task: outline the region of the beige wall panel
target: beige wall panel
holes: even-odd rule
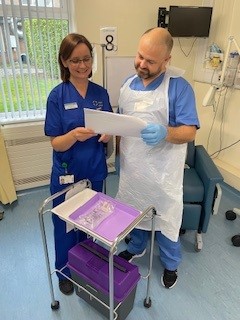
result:
[[[117,27],[118,50],[116,56],[134,56],[136,53],[138,41],[142,33],[149,28],[157,26],[158,10],[160,6],[168,9],[170,5],[188,5],[197,6],[214,4],[212,22],[210,36],[206,41],[206,46],[210,46],[214,42],[218,44],[223,50],[226,50],[229,35],[234,35],[240,46],[240,36],[239,32],[240,26],[239,14],[240,10],[240,1],[236,0],[217,0],[213,1],[209,0],[197,1],[193,0],[185,1],[165,1],[153,0],[149,1],[143,0],[123,0],[119,1],[105,0],[75,0],[74,8],[75,30],[74,30],[87,36],[91,42],[100,43],[100,27]],[[240,138],[240,109],[239,105],[240,97],[240,90],[236,90],[228,89],[225,101],[219,104],[218,110],[208,107],[206,108],[202,107],[202,101],[210,85],[205,83],[198,82],[194,82],[193,75],[195,60],[199,53],[198,41],[194,42],[194,38],[174,38],[174,46],[171,64],[179,67],[185,69],[185,77],[193,86],[195,91],[197,106],[201,123],[201,128],[198,132],[196,141],[208,148],[209,153],[211,154],[218,150],[220,146],[224,147],[236,141]],[[238,144],[217,155],[221,163],[221,169],[226,164],[222,172],[229,172],[229,168],[233,168],[234,176],[233,181],[227,177],[227,182],[240,190],[240,146]],[[97,44],[98,68],[93,80],[98,83],[102,84],[103,77],[102,73],[101,46]],[[236,172],[239,172],[239,176],[236,177]],[[239,180],[239,185],[235,182]]]

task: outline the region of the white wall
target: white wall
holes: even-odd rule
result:
[[[117,28],[118,49],[116,56],[134,56],[136,51],[139,38],[144,31],[152,27],[157,26],[158,10],[159,6],[169,8],[169,5],[210,5],[214,3],[213,15],[210,36],[206,41],[208,46],[213,42],[218,44],[221,48],[226,49],[229,34],[235,36],[240,46],[240,36],[238,31],[240,26],[239,18],[240,6],[240,1],[236,0],[206,0],[200,1],[194,0],[184,1],[178,0],[170,1],[148,0],[123,0],[119,1],[105,0],[75,0],[74,10],[75,26],[75,31],[84,34],[91,42],[100,43],[100,28],[109,26]],[[199,49],[198,40],[193,44],[194,39],[174,38],[174,46],[171,64],[177,66],[186,70],[185,77],[193,86],[195,91],[198,111],[201,123],[201,128],[197,134],[197,143],[202,144],[207,147],[210,154],[214,153],[220,146],[220,140],[223,148],[224,147],[238,140],[240,136],[240,106],[238,105],[240,100],[240,90],[236,90],[227,95],[225,106],[221,103],[216,113],[211,107],[206,108],[202,107],[202,100],[210,85],[194,81],[193,74],[195,63],[199,53]],[[225,181],[240,191],[240,148],[238,143],[237,145],[220,153],[215,161],[224,175]],[[101,47],[97,45],[98,49],[98,71],[94,77],[94,81],[102,84],[101,55]],[[214,127],[212,125],[214,119]]]
[[[92,43],[100,43],[100,28],[109,26],[113,27],[117,27],[118,47],[117,56],[134,56],[136,53],[138,42],[140,37],[147,29],[157,26],[158,14],[158,9],[160,6],[168,9],[170,4],[173,4],[169,1],[150,0],[123,0],[119,1],[105,0],[80,0],[82,1],[75,0],[75,6],[74,10],[76,31],[85,35]],[[172,58],[172,64],[180,67],[186,70],[186,76],[190,82],[192,79],[192,68],[195,57],[195,51],[196,47],[194,47],[188,58],[185,57],[179,46],[177,39],[176,38]],[[189,49],[194,39],[181,39],[182,45],[184,51],[189,52]],[[193,0],[184,1],[184,5],[201,5],[202,1]],[[94,80],[101,84],[102,77],[100,65],[102,61],[99,61],[99,71]],[[174,0],[175,5],[183,5],[183,1],[179,0]],[[99,48],[98,53],[100,59],[101,53],[100,46]]]

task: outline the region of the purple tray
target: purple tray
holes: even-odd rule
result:
[[[124,231],[136,218],[141,213],[131,206],[127,205],[100,192],[99,192],[94,196],[82,206],[80,207],[69,216],[69,219],[77,225],[83,226],[77,222],[80,216],[85,214],[85,213],[95,209],[100,201],[107,201],[112,203],[114,207],[113,212],[95,228],[88,229],[92,230],[96,234],[110,241],[114,241],[120,233]]]

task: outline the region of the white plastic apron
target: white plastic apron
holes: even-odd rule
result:
[[[162,141],[156,146],[147,146],[141,138],[129,137],[122,137],[120,145],[120,178],[117,199],[132,205],[137,209],[142,211],[153,205],[156,209],[157,213],[155,226],[156,230],[160,230],[166,237],[173,241],[177,242],[182,219],[183,202],[182,199],[183,196],[182,187],[185,157],[187,144],[174,144]],[[129,79],[122,88],[119,100],[119,108],[121,113],[141,118],[150,123],[159,123],[167,127],[169,118],[169,104],[168,95],[169,81],[171,77],[180,77],[184,71],[176,68],[169,67],[160,86],[155,91],[139,91],[131,90],[129,86],[133,78]],[[138,229],[151,230],[151,219],[148,217],[138,225]]]

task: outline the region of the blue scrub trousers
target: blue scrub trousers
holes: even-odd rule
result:
[[[160,231],[156,231],[156,238],[159,248],[160,260],[164,268],[173,271],[177,269],[181,261],[182,256],[181,253],[181,247],[180,240],[174,242],[169,239],[163,235]],[[147,246],[147,243],[150,235],[150,231],[143,230],[137,229],[133,229],[130,234],[131,239],[127,247],[128,251],[133,254],[138,254],[142,253]]]
[[[66,232],[66,223],[61,219],[57,215],[53,214],[52,219],[54,226],[54,231],[55,253],[55,267],[58,271],[65,266],[68,260],[68,251],[78,243],[86,239],[87,235],[83,232],[79,230],[75,231],[73,230],[67,233]],[[91,180],[92,185],[92,189],[98,192],[102,192],[103,186],[103,181],[92,182]],[[65,194],[53,200],[53,207],[54,207],[61,203],[65,200]],[[70,277],[70,272],[68,268],[64,268],[63,273]],[[58,279],[64,279],[64,276],[57,272]]]

